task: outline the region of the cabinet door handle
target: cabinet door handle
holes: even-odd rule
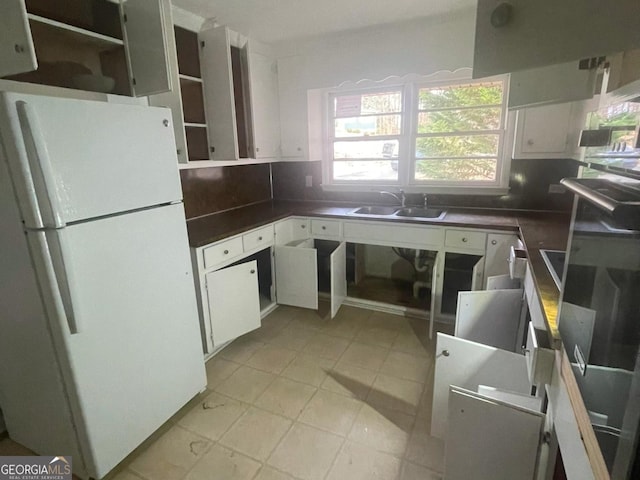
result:
[[[466,243],[468,241],[466,237],[463,237],[462,240],[463,243]]]
[[[229,254],[229,250],[224,250],[224,252],[222,252],[226,255]]]
[[[326,226],[323,225],[322,228],[322,230],[326,230]]]
[[[258,238],[258,241],[262,241],[263,239],[262,235],[261,237],[260,235]]]
[[[255,274],[255,269],[251,269],[250,272],[251,274]]]
[[[497,244],[497,240],[492,240],[491,243],[492,245],[496,245]]]
[[[443,356],[447,357],[450,356],[450,352],[446,349],[441,352]]]
[[[301,224],[301,228],[304,229],[306,228],[306,225],[303,224],[302,226]]]

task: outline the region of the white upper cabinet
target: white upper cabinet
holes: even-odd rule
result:
[[[257,50],[255,42],[249,41],[248,56],[249,78],[253,126],[255,158],[275,158],[280,156],[280,133],[278,89],[277,64],[274,58]]]
[[[539,0],[534,2],[526,0],[479,0],[477,9],[473,77],[477,78],[525,70],[611,54],[640,47],[637,20],[640,16],[640,3],[636,0],[617,0],[614,4],[606,0]]]
[[[517,113],[513,158],[579,158],[580,154],[578,144],[579,134],[584,125],[586,111],[590,110],[589,102],[572,102],[521,109]]]
[[[167,31],[165,27],[165,15],[170,15],[170,8],[168,4],[164,5],[162,0],[123,0],[121,4],[123,19],[124,43],[130,69],[131,86],[134,96],[145,96],[165,92],[173,89],[169,69],[167,42]]]
[[[3,3],[3,11],[0,17],[0,76],[10,75],[35,70],[38,66],[27,16],[24,0],[5,0]]]
[[[103,93],[114,93],[122,95],[141,96],[171,90],[171,80],[168,68],[165,16],[169,8],[169,0],[121,0],[120,4],[107,0],[78,0],[74,2],[48,2],[44,0],[29,0],[25,5],[25,0],[6,0],[3,4],[3,14],[0,20],[0,74],[8,80]]]
[[[592,98],[595,92],[597,81],[597,69],[579,69],[579,61],[566,63],[511,73],[510,78],[508,105],[509,109],[574,101],[584,100]]]
[[[238,136],[236,128],[236,106],[234,100],[234,81],[232,69],[230,31],[225,27],[219,27],[199,32],[199,37],[203,45],[201,61],[202,73],[206,103],[205,108],[209,124],[210,122],[209,137],[211,152],[211,159],[216,160],[233,160],[239,158],[238,145]]]
[[[200,39],[203,44],[201,64],[202,69],[211,154],[211,160],[234,160],[250,158],[275,158],[279,156],[280,140],[277,68],[275,61],[267,52],[267,48],[225,27],[217,27],[200,32]]]

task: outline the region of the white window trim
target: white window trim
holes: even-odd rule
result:
[[[508,75],[504,75],[482,79],[483,83],[498,80],[503,81],[503,100],[502,111],[503,131],[497,154],[498,160],[498,169],[495,182],[422,182],[413,180],[413,171],[415,163],[415,146],[412,140],[417,138],[417,122],[418,108],[413,104],[420,88],[442,85],[464,84],[475,80],[470,77],[470,69],[462,69],[455,72],[442,72],[426,77],[413,76],[402,79],[394,78],[379,82],[365,82],[366,86],[355,85],[351,84],[332,89],[328,89],[323,92],[323,144],[322,159],[323,191],[343,191],[363,192],[378,191],[382,189],[402,189],[408,193],[429,193],[505,195],[509,190],[509,178],[515,126],[515,112],[509,112],[507,106],[509,83]],[[332,116],[329,109],[330,99],[338,95],[359,94],[369,91],[381,91],[394,88],[403,89],[403,129],[400,136],[399,157],[407,150],[404,161],[398,161],[398,181],[383,180],[362,182],[334,181],[332,177],[333,156],[332,151]]]

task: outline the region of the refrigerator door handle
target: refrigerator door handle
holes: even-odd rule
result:
[[[55,309],[57,318],[65,319],[69,329],[69,333],[73,335],[81,332],[80,323],[74,311],[73,291],[73,276],[69,267],[69,256],[64,236],[64,230],[54,232],[57,237],[57,242],[50,242],[45,231],[35,231],[29,233],[29,237],[34,240],[29,243],[35,251],[33,256],[37,271],[44,276],[45,283],[49,286],[48,291],[52,298],[53,308]]]
[[[43,227],[60,228],[65,226],[56,189],[56,184],[49,154],[45,139],[42,135],[39,119],[35,108],[26,102],[18,101],[16,106],[25,142],[27,158],[20,156],[19,161],[22,165],[22,170],[27,178],[27,183],[35,188],[27,190],[28,200],[34,214],[34,218],[42,218]],[[40,211],[40,205],[37,194],[41,191],[46,198],[47,206],[44,212]],[[38,176],[34,179],[34,173]]]

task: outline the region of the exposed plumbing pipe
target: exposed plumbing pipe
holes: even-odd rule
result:
[[[409,249],[392,247],[392,249],[399,257],[403,258],[413,265],[417,277],[417,274],[427,272],[433,265],[433,256],[427,254],[426,259],[423,255],[423,251],[418,249]],[[432,280],[431,278],[427,281],[415,279],[412,285],[413,297],[417,299],[419,298],[419,293],[421,288],[432,288]]]

